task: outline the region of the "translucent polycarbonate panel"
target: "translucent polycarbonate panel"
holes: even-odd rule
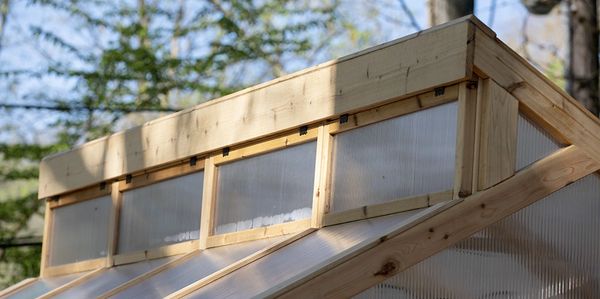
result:
[[[274,238],[264,239],[225,246],[212,248],[199,252],[184,262],[165,270],[154,276],[149,278],[138,284],[126,289],[122,292],[117,294],[114,298],[163,298],[170,294],[223,268],[256,252],[283,240],[288,237],[284,236]]]
[[[13,294],[5,298],[14,299],[27,299],[36,298],[44,294],[70,282],[86,274],[86,271],[81,273],[76,273],[67,275],[52,277],[44,278],[40,278],[36,281]]]
[[[168,262],[180,257],[181,256],[174,256],[170,257],[150,260],[129,264],[109,268],[94,276],[90,279],[78,285],[71,288],[55,297],[53,298],[95,298],[116,287],[124,283],[156,268]]]
[[[538,126],[526,117],[519,113],[518,123],[517,140],[517,146],[516,169],[521,169],[530,164],[550,154],[559,149],[561,146],[553,140],[551,136]]]
[[[203,172],[194,173],[131,190],[123,193],[120,221],[118,252],[123,253],[149,249],[199,238],[200,217],[201,213],[203,186]]]
[[[108,243],[107,244],[110,215],[112,204],[112,200],[110,196],[104,196],[98,198],[87,200],[73,204],[53,209],[53,219],[51,239],[49,253],[49,264],[53,266],[82,261],[106,256]]]
[[[295,282],[293,278],[317,267],[326,261],[333,261],[353,252],[353,248],[367,246],[362,242],[383,236],[415,220],[423,211],[410,211],[397,214],[322,228],[254,262],[247,265],[212,283],[192,293],[189,297],[194,298],[264,298],[272,287],[286,285]]]
[[[223,165],[218,167],[218,183],[215,234],[233,232],[309,218],[311,213],[316,151],[316,142],[310,142]]]
[[[600,178],[596,175],[591,175],[560,190],[448,249],[443,251],[376,286],[361,294],[359,298],[600,298]]]
[[[457,103],[453,102],[345,132],[335,135],[333,153],[333,178],[332,185],[333,211],[336,212],[389,201],[412,195],[417,195],[449,190],[453,187],[455,160],[457,113]]]

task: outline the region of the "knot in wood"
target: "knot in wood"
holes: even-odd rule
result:
[[[382,276],[386,277],[395,275],[399,270],[399,265],[398,261],[394,260],[390,260],[383,264],[380,270],[373,275],[378,276]]]

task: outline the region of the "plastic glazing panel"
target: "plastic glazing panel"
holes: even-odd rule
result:
[[[334,138],[332,191],[333,212],[336,212],[389,201],[412,195],[419,195],[452,189],[454,180],[457,115],[457,103],[453,102],[337,134]]]
[[[50,246],[50,253],[49,264],[53,266],[82,261],[106,256],[107,252],[108,226],[112,204],[112,200],[110,196],[105,196],[84,201],[62,207],[52,209],[53,217],[52,232]]]
[[[202,200],[203,178],[203,172],[201,171],[131,190],[123,193],[120,223],[118,252],[123,253],[149,249],[199,238],[199,231]]]
[[[244,230],[303,219],[310,218],[311,213],[316,153],[316,142],[309,142],[280,150],[218,166],[218,183],[215,234],[219,234]]]

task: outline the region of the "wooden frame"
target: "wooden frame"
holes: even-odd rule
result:
[[[448,190],[450,191],[438,192],[429,194],[407,197],[379,204],[368,205],[362,207],[344,211],[328,214],[324,216],[323,226],[328,226],[377,217],[428,207],[453,199],[453,190]]]
[[[200,248],[205,249],[218,246],[223,246],[241,242],[249,241],[266,238],[295,233],[310,227],[310,219],[300,220],[240,231],[229,233],[214,235],[214,229],[215,213],[217,202],[217,191],[218,169],[221,165],[284,149],[293,146],[317,140],[322,126],[318,125],[309,125],[302,128],[262,140],[245,145],[241,145],[227,150],[227,155],[222,152],[211,155],[206,164],[207,169],[211,168],[210,173],[205,171],[205,180],[204,184],[206,192],[203,195],[203,203],[202,228],[205,232],[201,234]],[[205,187],[210,185],[210,189]]]
[[[38,278],[27,278],[7,288],[0,291],[0,297],[5,298],[6,298],[10,295],[20,291],[21,290],[26,288],[37,281],[38,281]]]
[[[398,273],[437,252],[467,237],[481,229],[517,211],[574,181],[600,169],[600,163],[591,158],[582,150],[574,146],[569,146],[531,165],[510,178],[484,191],[476,193],[464,200],[449,201],[448,208],[427,214],[412,225],[405,226],[389,235],[365,242],[344,257],[339,257],[334,261],[328,261],[326,266],[306,277],[296,277],[284,285],[276,286],[259,297],[304,298],[331,298],[350,297]]]
[[[58,201],[47,201],[42,254],[41,277],[88,270],[174,254],[189,253],[175,260],[182,263],[195,250],[294,232],[309,227],[316,228],[435,205],[424,217],[386,236],[379,236],[353,249],[351,254],[327,261],[308,276],[296,277],[267,291],[264,296],[303,297],[344,297],[353,295],[383,280],[581,177],[600,170],[600,121],[562,91],[496,38],[494,33],[474,17],[467,17],[427,31],[260,85],[203,105],[151,122],[142,127],[92,142],[66,153],[45,158],[40,167],[40,198],[59,196]],[[334,134],[449,102],[458,100],[456,176],[452,191],[407,198],[383,204],[330,214],[332,143]],[[221,235],[212,236],[216,193],[216,177],[219,165],[317,139],[312,219]],[[115,255],[120,204],[122,192],[195,171],[203,167],[205,172],[199,240],[123,255]],[[113,205],[107,258],[47,268],[52,220],[52,209],[91,198],[101,192],[97,184],[104,181],[112,192]],[[514,165],[516,120],[520,110],[560,142],[569,146],[515,173]],[[236,263],[171,295],[178,298],[282,247],[274,247]],[[169,268],[162,266],[116,288],[124,288]],[[191,167],[189,157],[207,157]],[[130,184],[122,182],[127,174],[132,174]],[[227,157],[219,151],[230,146]],[[306,129],[306,134],[298,135],[298,128]],[[349,120],[340,124],[340,117]]]

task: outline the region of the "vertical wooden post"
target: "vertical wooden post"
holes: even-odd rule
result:
[[[318,128],[317,143],[317,149],[315,165],[314,187],[313,192],[313,199],[311,223],[311,227],[315,228],[319,228],[323,226],[323,222],[324,214],[328,212],[330,205],[330,174],[333,138],[329,133],[328,127],[324,124]]]
[[[214,157],[212,155],[206,158],[204,169],[203,194],[202,197],[202,208],[200,222],[199,247],[201,249],[206,249],[208,242],[207,243],[208,237],[212,234],[214,223],[214,217],[216,206],[217,170],[214,161]]]
[[[480,103],[481,107],[480,116],[479,161],[478,167],[477,190],[484,190],[504,180],[513,175],[515,171],[517,127],[518,115],[518,101],[509,93],[490,79],[487,79],[482,82],[482,86]]]
[[[474,166],[476,146],[475,138],[477,110],[477,98],[478,82],[476,78],[475,80],[459,83],[458,102],[458,117],[456,151],[456,157],[454,190],[453,199],[467,197],[473,193],[473,188]]]
[[[116,254],[117,250],[119,235],[119,229],[120,213],[122,197],[122,194],[119,189],[119,183],[120,182],[116,181],[110,184],[111,192],[112,206],[109,221],[108,231],[107,246],[106,267],[111,267],[114,263],[114,255]],[[107,186],[108,189],[108,183]]]
[[[45,271],[48,266],[49,262],[50,246],[51,239],[50,235],[52,231],[52,209],[50,208],[50,204],[47,199],[45,202],[44,225],[42,244],[41,260],[40,269],[40,277],[45,277]]]

